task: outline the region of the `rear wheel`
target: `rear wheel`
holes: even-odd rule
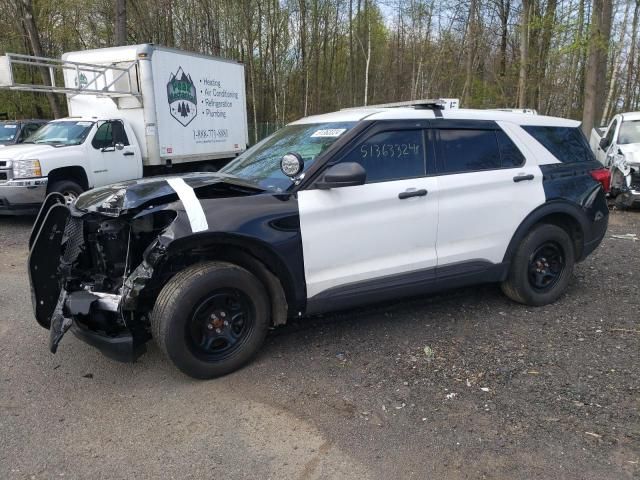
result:
[[[506,281],[502,283],[502,290],[508,297],[517,302],[534,306],[542,306],[556,301],[566,290],[572,274],[575,261],[575,256],[573,244],[567,232],[558,226],[547,224],[542,224],[535,227],[527,234],[518,247],[512,259],[509,273]]]
[[[65,200],[66,205],[69,205],[74,202],[77,198],[83,191],[82,187],[76,183],[72,181],[68,180],[60,180],[62,181],[57,181],[51,184],[48,189],[48,193],[55,192],[62,194]]]
[[[256,354],[263,342],[269,326],[269,300],[264,288],[258,279],[245,269],[226,262],[211,262],[192,266],[179,273],[168,282],[160,293],[151,316],[152,334],[160,347],[169,358],[181,371],[195,378],[213,378],[233,372],[245,364]]]

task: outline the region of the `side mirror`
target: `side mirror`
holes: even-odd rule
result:
[[[124,149],[124,144],[119,142],[120,143],[115,143],[114,147],[115,147],[116,150],[120,151]]]
[[[609,142],[607,138],[605,137],[604,137],[600,139],[599,145],[602,150],[607,150],[605,149],[609,146]]]
[[[343,163],[339,163],[330,167],[316,184],[317,188],[322,189],[327,189],[351,186],[363,185],[366,180],[366,171],[361,165],[355,162],[345,162]]]

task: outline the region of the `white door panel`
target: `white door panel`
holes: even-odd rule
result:
[[[108,168],[109,183],[115,183],[142,177],[138,172],[141,161],[140,155],[136,146],[128,145],[122,149],[104,153],[105,157],[105,163]]]
[[[299,192],[298,196],[305,271],[308,298],[330,288],[355,282],[434,267],[438,264],[435,248],[437,234],[438,208],[437,182],[435,178],[420,178],[322,190],[312,190]],[[399,199],[398,194],[410,189],[427,190],[427,196]]]
[[[473,260],[485,260],[495,263],[502,262],[507,247],[517,228],[530,212],[545,202],[541,170],[536,166],[526,166],[518,168],[445,175],[438,177],[439,213],[438,236],[437,246],[438,252],[438,266]],[[512,181],[514,176],[534,174],[534,179],[517,182]]]

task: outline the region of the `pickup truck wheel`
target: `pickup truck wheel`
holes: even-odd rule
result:
[[[55,192],[61,193],[64,196],[66,205],[69,205],[74,202],[77,198],[83,191],[82,187],[73,181],[64,180],[62,181],[57,181],[51,184],[48,189],[48,193]]]
[[[241,267],[225,262],[209,262],[192,266],[175,275],[163,288],[156,301],[151,317],[152,336],[170,360],[184,373],[194,378],[205,379],[217,377],[233,372],[245,364],[256,354],[263,342],[268,329],[270,318],[269,299],[263,286],[255,276]]]
[[[565,292],[571,277],[575,261],[574,247],[570,238],[566,231],[557,226],[548,224],[541,224],[532,229],[521,242],[511,260],[511,267],[507,278],[501,285],[503,293],[516,302],[534,306],[541,306],[554,302]]]

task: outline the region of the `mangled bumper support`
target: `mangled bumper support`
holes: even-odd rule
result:
[[[147,350],[144,343],[136,342],[132,334],[128,332],[123,332],[117,335],[108,335],[90,329],[77,322],[73,322],[73,317],[79,315],[90,315],[96,310],[118,313],[121,296],[119,295],[87,291],[83,290],[69,293],[63,290],[60,294],[59,300],[51,319],[49,347],[52,353],[55,353],[60,342],[65,333],[70,329],[75,336],[98,349],[106,356],[115,360],[125,362],[133,362]]]

